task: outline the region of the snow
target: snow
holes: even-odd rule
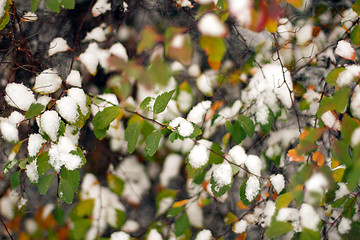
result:
[[[26,165],[26,170],[25,170],[28,177],[32,183],[37,183],[39,178],[38,172],[37,169],[37,161],[36,159],[30,163]]]
[[[195,78],[198,78],[196,77],[200,76],[201,72],[200,67],[198,64],[192,64],[188,69],[188,71],[189,75]]]
[[[20,124],[24,119],[25,121],[25,116],[17,111],[13,111],[8,118],[8,120],[12,123],[16,124]]]
[[[283,190],[285,186],[285,182],[284,177],[282,174],[278,174],[274,175],[274,174],[270,176],[270,181],[272,185],[276,191],[278,193],[279,193]]]
[[[346,234],[350,231],[352,222],[351,220],[345,217],[342,217],[342,218],[338,226],[338,230],[340,234]]]
[[[248,156],[245,161],[245,165],[249,171],[249,172],[258,176],[262,175],[261,174],[262,165],[261,161],[259,157],[255,155],[248,155]]]
[[[284,128],[275,132],[271,132],[268,141],[268,145],[271,146],[272,146],[280,142],[283,144],[281,145],[285,147],[285,148],[289,146],[290,143],[292,143],[300,137],[300,134],[298,128]]]
[[[143,165],[139,163],[137,159],[133,156],[126,158],[119,164],[114,173],[116,175],[125,181],[126,181],[125,187],[123,192],[122,197],[126,198],[130,202],[136,204],[140,203],[143,194],[145,194],[150,188],[150,181],[146,173]]]
[[[32,218],[26,218],[24,224],[27,234],[28,232],[30,235],[34,235],[38,229],[38,226],[36,221]]]
[[[187,112],[192,106],[192,102],[193,98],[192,94],[186,91],[181,91],[180,89],[179,94],[177,97],[177,104],[181,112]]]
[[[42,105],[46,107],[51,100],[51,97],[44,95],[41,96],[40,95],[36,101],[36,103],[42,104]]]
[[[236,145],[230,149],[229,154],[229,155],[235,164],[239,165],[244,164],[247,158],[247,156],[243,147],[239,145]]]
[[[76,151],[76,147],[74,143],[71,139],[64,136],[62,136],[61,138],[60,136],[58,143],[52,145],[49,151],[49,163],[55,170],[55,171],[59,172],[62,166],[64,166],[69,170],[74,170],[80,167],[81,163],[81,159],[80,156],[69,153],[72,151]]]
[[[180,5],[182,7],[193,7],[190,1],[188,0],[176,0],[176,3]]]
[[[194,146],[190,152],[189,157],[188,155],[189,163],[193,168],[200,168],[207,164],[208,160],[209,160],[210,152],[207,146],[208,145],[202,144],[200,142],[199,140],[199,144]]]
[[[345,59],[352,60],[356,59],[355,58],[355,51],[351,44],[348,42],[344,40],[340,40],[342,41],[339,41],[335,50],[335,54],[336,54]]]
[[[192,122],[196,124],[202,123],[205,115],[210,108],[211,106],[211,101],[207,100],[208,101],[203,101],[199,103],[195,106],[192,109],[189,113],[187,117],[187,120]]]
[[[297,209],[293,208],[283,207],[284,208],[280,208],[277,214],[276,219],[278,221],[286,222],[290,221],[291,222],[300,220],[299,219],[299,211]]]
[[[147,240],[161,240],[163,239],[160,233],[155,229],[151,229],[148,235]]]
[[[257,196],[259,193],[260,187],[260,183],[257,177],[253,175],[251,175],[248,179],[246,183],[246,188],[245,192],[246,198],[249,202],[253,201]]]
[[[334,201],[338,200],[345,196],[349,194],[351,192],[348,189],[346,184],[342,182],[338,182],[340,183],[337,183],[339,187],[340,188],[335,191],[335,197]]]
[[[84,40],[85,40],[89,41],[94,40],[98,42],[104,42],[106,39],[106,31],[101,27],[97,27],[88,32],[87,34]]]
[[[104,108],[109,107],[116,105],[120,105],[119,104],[118,100],[115,94],[109,93],[105,93],[107,94],[102,94],[98,95],[98,100],[99,98],[100,102],[96,104],[94,102],[91,106],[91,112],[94,117],[97,113],[98,112],[103,110]]]
[[[360,65],[358,65],[352,64],[354,65],[349,65],[344,68],[346,69],[339,73],[337,80],[336,78],[336,82],[339,87],[348,86],[350,83],[354,81],[354,79],[360,75]]]
[[[35,80],[34,91],[39,93],[46,94],[52,93],[58,90],[61,86],[62,81],[60,77],[58,76],[57,72],[52,69],[47,69],[42,72],[37,76]]]
[[[110,240],[130,240],[130,235],[124,232],[120,231],[119,232],[115,232],[110,235]]]
[[[196,240],[210,240],[212,239],[212,235],[211,231],[207,229],[204,229],[200,231],[197,235],[195,239]]]
[[[18,130],[15,124],[4,118],[0,118],[0,129],[2,136],[7,142],[14,143],[18,142],[19,140],[18,134]]]
[[[26,21],[31,21],[31,22],[39,20],[38,19],[38,18],[36,14],[32,12],[28,12],[24,14],[23,17]]]
[[[351,99],[350,108],[352,115],[357,118],[360,119],[360,87],[358,86],[356,86],[354,90],[354,93]]]
[[[198,88],[203,94],[207,96],[211,96],[213,93],[213,89],[216,83],[216,74],[212,71],[207,71],[202,74],[196,79],[196,84]]]
[[[169,123],[169,126],[172,128],[177,128],[177,130],[180,136],[184,137],[188,137],[193,133],[194,129],[194,127],[192,123],[188,121],[181,117],[177,117]]]
[[[327,127],[335,130],[340,131],[341,125],[340,119],[339,121],[337,117],[337,116],[334,112],[329,110],[329,111],[326,112],[322,114],[321,119],[325,125]]]
[[[162,170],[159,177],[161,186],[166,187],[168,186],[172,178],[173,178],[179,175],[180,169],[183,163],[183,159],[181,155],[173,153],[171,154],[169,154],[165,159]]]
[[[318,231],[318,226],[320,222],[320,218],[318,214],[312,206],[306,203],[303,203],[299,211],[300,219],[300,223],[302,227],[307,228],[314,231]]]
[[[183,34],[179,34],[175,35],[171,41],[171,47],[175,48],[180,49],[183,47],[185,39],[185,35]]]
[[[140,228],[140,227],[139,223],[133,220],[126,220],[126,221],[122,227],[122,231],[129,232],[135,232],[139,230]]]
[[[91,75],[95,75],[97,71],[97,67],[100,62],[101,67],[106,70],[108,69],[108,59],[110,56],[110,54],[108,50],[101,49],[96,42],[91,42],[88,47],[79,57],[80,62],[84,65]]]
[[[30,134],[29,136],[27,150],[28,148],[28,153],[30,157],[33,157],[37,155],[37,154],[40,150],[42,146],[46,141],[40,134],[36,133],[34,134]]]
[[[66,40],[60,37],[56,37],[58,38],[55,38],[51,41],[48,52],[48,55],[51,56],[55,54],[60,52],[64,52],[70,49],[70,48],[67,43]]]
[[[187,204],[186,208],[186,212],[188,215],[189,221],[191,225],[197,228],[202,228],[204,227],[204,223],[203,210],[197,203],[198,202],[194,201],[192,202]],[[198,194],[199,192],[200,191],[195,192]],[[200,185],[201,190],[202,190],[201,186]],[[198,186],[200,186],[199,185],[195,185]]]
[[[358,145],[360,142],[360,127],[359,127],[357,128],[356,128],[353,132],[351,136],[351,145],[354,146]]]
[[[310,42],[313,38],[313,25],[312,23],[308,23],[303,26],[299,28],[299,26],[296,30],[296,36],[297,44],[301,45],[305,45]]]
[[[79,88],[72,88],[68,90],[68,96],[72,99],[79,105],[81,113],[85,116],[87,115],[89,110],[87,106],[87,97],[83,89]]]
[[[271,201],[267,201],[263,212],[261,216],[261,226],[264,227],[268,227],[270,225],[272,217],[275,212],[276,209],[275,202]]]
[[[255,114],[255,116],[256,122],[262,124],[260,125],[264,125],[268,124],[269,120],[268,121],[269,115],[269,110],[267,106],[263,105],[259,105],[257,110]]]
[[[242,220],[236,222],[234,226],[233,231],[238,234],[244,233],[245,232],[248,225],[247,221],[246,221],[242,219]]]
[[[316,172],[318,173],[315,173],[304,183],[306,191],[305,194],[305,201],[308,200],[311,202],[311,192],[315,192],[321,194],[322,196],[327,189],[329,185],[329,181],[326,178],[322,173]]]
[[[108,3],[108,0],[97,0],[97,1],[94,5],[92,9],[92,15],[95,17],[97,17],[102,14],[106,12],[107,11],[111,10],[111,3]]]
[[[78,119],[80,115],[79,116],[78,109],[78,105],[74,99],[68,96],[65,96],[56,101],[56,108],[60,115],[68,122],[74,124]]]
[[[221,188],[222,187],[228,185],[230,185],[232,182],[232,178],[233,178],[231,165],[226,161],[225,160],[222,164],[218,165],[215,166],[215,168],[212,173],[213,178],[216,183],[216,186]]]
[[[21,110],[27,111],[32,103],[36,102],[35,101],[34,93],[28,88],[24,85],[20,83],[8,83],[5,89],[6,96],[5,94],[5,99],[8,104]]]
[[[128,57],[126,49],[121,43],[116,43],[112,45],[109,50],[110,53],[126,61],[126,62],[128,61]]]
[[[81,87],[82,83],[82,79],[79,71],[77,70],[71,70],[71,71],[67,77],[66,82],[68,84],[72,86],[79,87]]]
[[[2,18],[3,17],[5,13],[5,9],[7,2],[7,0],[0,0],[0,18]]]
[[[169,209],[170,209],[170,208],[174,202],[174,198],[170,197],[165,197],[167,198],[162,198],[159,204],[159,207],[157,211],[157,216],[159,216],[163,214]]]
[[[252,1],[250,0],[240,0],[242,1],[236,0],[228,0],[228,8],[230,12],[231,16],[232,14],[236,19],[240,25],[246,27],[250,25],[252,20],[251,12],[252,8]]]

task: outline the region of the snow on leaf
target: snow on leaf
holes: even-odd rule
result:
[[[204,35],[215,37],[223,37],[227,34],[227,30],[225,26],[221,21],[218,16],[212,13],[207,13],[199,20],[198,24],[198,28],[200,32]]]
[[[355,51],[351,44],[348,42],[344,40],[340,40],[342,41],[339,41],[335,50],[335,54],[336,54],[345,59],[350,60],[355,60]]]
[[[327,128],[333,129],[337,131],[340,131],[341,126],[341,122],[340,121],[335,113],[336,112],[331,111],[327,111],[321,115],[321,119]]]
[[[277,174],[275,175],[271,175],[270,177],[270,181],[272,185],[276,191],[278,193],[279,193],[283,190],[285,186],[285,182],[284,177],[282,174]]]
[[[260,188],[260,184],[259,180],[256,176],[252,175],[251,175],[246,182],[246,188],[245,192],[246,198],[249,202],[253,201],[257,196],[259,194]]]
[[[22,84],[20,83],[10,83],[6,85],[5,92],[6,92],[5,99],[6,101],[9,105],[25,111],[27,111],[31,105],[31,104],[35,102],[35,100],[34,93],[28,88]]]
[[[42,72],[37,76],[35,80],[35,84],[33,88],[35,92],[46,94],[52,93],[56,91],[61,87],[62,81],[62,80],[57,73],[57,72],[52,69],[47,69]]]
[[[71,70],[70,74],[68,75],[66,79],[66,83],[72,86],[79,87],[81,87],[82,83],[82,79],[79,71],[75,70]]]
[[[70,48],[67,43],[66,40],[60,37],[56,37],[58,38],[55,38],[51,41],[48,52],[48,55],[51,56],[55,54],[60,52],[64,52],[70,49]]]

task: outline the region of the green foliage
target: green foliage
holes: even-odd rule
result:
[[[26,120],[27,119],[30,119],[39,115],[45,110],[45,106],[41,104],[37,103],[32,103],[34,104],[31,104],[28,110],[25,115]]]
[[[103,111],[99,111],[94,117],[93,122],[94,128],[94,132],[97,138],[101,139],[105,137],[107,129],[109,128],[110,123],[122,114],[122,109],[118,106],[113,106],[105,108]]]
[[[146,144],[145,150],[146,152],[149,156],[153,156],[156,152],[158,148],[159,143],[162,137],[162,135],[161,131],[156,131],[152,133],[146,138],[146,140],[145,144]]]
[[[153,109],[154,114],[158,114],[164,112],[168,104],[171,99],[173,94],[174,94],[175,90],[171,90],[173,91],[165,92],[157,97],[155,100],[154,106]]]
[[[52,183],[54,178],[54,174],[48,174],[50,175],[46,175],[39,178],[37,186],[38,186],[39,193],[42,195],[46,195],[47,192]]]
[[[269,227],[268,228],[265,233],[267,237],[272,238],[274,238],[285,234],[293,229],[293,226],[289,223],[287,222],[271,221],[271,223]]]
[[[10,176],[10,183],[11,189],[13,189],[20,185],[20,171],[18,171],[14,173]]]
[[[125,186],[125,182],[120,178],[112,174],[107,174],[107,182],[110,189],[115,193],[120,196],[121,196]]]
[[[177,218],[174,224],[175,236],[179,237],[180,236],[184,234],[187,229],[189,229],[190,225],[190,222],[187,213],[183,213],[180,217]]]
[[[58,188],[58,195],[60,199],[69,204],[73,202],[75,192],[77,191],[79,184],[80,179],[80,175],[78,171],[76,170],[70,171],[65,168],[62,168],[60,176],[60,180]]]
[[[125,133],[125,139],[127,140],[128,144],[128,150],[130,154],[133,153],[136,147],[136,143],[137,143],[140,133],[140,123],[138,122],[136,122],[131,124],[126,128]]]

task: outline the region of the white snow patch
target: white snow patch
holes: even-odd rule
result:
[[[341,125],[340,119],[339,121],[337,117],[337,116],[334,112],[329,110],[329,111],[326,112],[322,114],[321,119],[325,125],[327,127],[335,130],[340,131]]]
[[[112,45],[109,50],[110,53],[126,61],[127,63],[128,59],[128,56],[126,50],[126,48],[120,43],[116,43]]]
[[[7,142],[14,143],[18,142],[19,140],[18,134],[18,130],[15,124],[4,118],[0,118],[0,129],[2,136]]]
[[[344,68],[346,69],[339,73],[337,80],[336,78],[336,81],[337,85],[341,87],[349,85],[354,79],[360,75],[360,65],[358,65],[352,64],[354,65],[349,65]]]
[[[236,0],[228,0],[228,8],[230,12],[230,14],[234,16],[240,25],[241,26],[246,27],[250,25],[252,20],[251,14],[252,6],[252,1],[250,0],[240,0],[242,1]]]
[[[97,1],[94,5],[92,9],[92,15],[95,17],[97,17],[102,14],[106,12],[107,11],[111,10],[111,3],[108,3],[108,0],[97,0]]]
[[[62,81],[62,80],[57,73],[57,72],[52,69],[47,69],[42,72],[37,76],[35,80],[34,91],[39,93],[46,94],[52,93],[56,91],[61,87]]]
[[[36,103],[42,104],[42,105],[46,107],[51,100],[51,97],[44,95],[41,96],[40,95],[36,101]]]
[[[178,96],[177,99],[177,103],[180,111],[182,112],[186,112],[191,108],[192,104],[193,97],[192,94],[186,91],[180,91]]]
[[[80,156],[69,153],[72,151],[76,151],[76,147],[73,141],[65,136],[61,136],[57,144],[53,144],[49,150],[49,163],[55,170],[55,171],[59,172],[62,166],[64,166],[69,170],[74,170],[80,166],[81,164],[81,160]]]
[[[200,140],[198,145],[195,145],[190,152],[188,157],[189,161],[189,164],[194,168],[200,168],[207,164],[208,160],[209,160],[210,152],[208,148],[212,147],[210,142],[210,146],[208,146],[209,144],[206,143],[209,141],[204,140]]]
[[[210,240],[212,239],[212,235],[211,231],[207,229],[204,229],[200,231],[197,235],[195,239],[196,240]]]
[[[285,183],[284,176],[282,174],[278,174],[274,175],[274,174],[270,176],[270,181],[277,193],[280,193],[283,189],[285,187]]]
[[[230,149],[229,154],[229,155],[235,164],[240,165],[244,164],[246,162],[247,156],[243,147],[239,145],[236,145]]]
[[[212,71],[207,71],[202,74],[196,79],[196,84],[198,88],[203,94],[207,96],[211,96],[213,94],[213,90],[216,83],[216,74]]]
[[[218,165],[216,165],[214,171],[213,169],[212,174],[214,181],[215,181],[217,186],[221,188],[222,187],[231,184],[233,175],[232,174],[232,169],[230,164],[226,161],[225,160],[222,164]]]
[[[238,234],[244,233],[245,232],[248,225],[247,221],[246,221],[242,219],[242,220],[236,222],[234,226],[234,232]]]
[[[36,156],[37,154],[40,150],[42,146],[46,141],[40,134],[36,133],[34,134],[29,135],[28,144],[28,146],[27,147],[29,156],[32,157]]]
[[[181,117],[177,117],[169,123],[169,126],[173,128],[177,128],[177,130],[180,136],[184,137],[188,137],[193,133],[194,129],[194,127],[192,123],[188,121]]]
[[[351,44],[348,42],[344,40],[340,40],[342,41],[339,41],[335,50],[335,54],[339,55],[341,57],[349,60],[353,60],[355,57],[355,51]]]
[[[183,162],[183,158],[178,154],[172,153],[165,158],[165,162],[164,162],[162,171],[161,172],[159,177],[160,179],[160,183],[163,187],[167,187],[170,182],[170,180],[178,175],[180,171],[181,166]]]
[[[172,39],[170,45],[171,43],[171,47],[181,49],[183,47],[185,39],[185,35],[183,34],[179,34],[175,35]]]
[[[360,87],[358,86],[356,86],[354,90],[354,93],[351,99],[350,108],[351,112],[353,115],[355,117],[359,119],[360,119]]]
[[[248,155],[245,161],[245,165],[249,171],[249,172],[258,176],[262,175],[261,174],[262,165],[261,161],[259,157],[255,155]]]
[[[66,79],[66,83],[72,86],[79,87],[83,86],[82,85],[82,79],[79,71],[77,70],[71,70],[71,72],[69,74]]]
[[[104,42],[106,39],[106,31],[101,27],[96,27],[86,34],[85,40],[89,41],[94,40],[98,42]]]
[[[151,229],[148,235],[147,240],[161,240],[163,239],[160,233],[155,229]]]
[[[67,43],[67,42],[64,38],[58,37],[56,38],[55,38],[51,41],[48,52],[48,55],[51,56],[55,54],[60,52],[64,52],[70,49],[70,48]]]
[[[21,110],[27,111],[29,108],[31,104],[35,102],[35,99],[33,91],[32,91],[24,85],[20,83],[8,83],[5,89],[5,99],[8,104]]]
[[[260,187],[260,183],[257,177],[253,175],[251,175],[248,179],[246,183],[246,188],[245,193],[246,197],[249,202],[253,201],[257,196],[259,193]]]
[[[335,197],[334,201],[338,200],[343,197],[349,194],[351,192],[348,189],[346,184],[342,182],[339,182],[338,185],[339,187],[340,188],[335,191]]]
[[[56,106],[57,110],[62,117],[68,122],[74,124],[78,119],[80,115],[79,114],[78,109],[78,105],[74,99],[68,96],[65,96],[56,101]]]
[[[110,235],[110,240],[130,240],[130,235],[124,232],[120,231],[119,232],[115,232]]]
[[[32,183],[37,183],[39,178],[38,172],[37,169],[37,161],[36,159],[30,163],[26,165],[26,173],[28,177]]]
[[[196,124],[202,123],[205,115],[210,108],[211,106],[211,101],[207,100],[208,101],[203,101],[199,103],[195,106],[192,109],[189,113],[187,117],[187,120],[192,122]]]
[[[338,226],[338,230],[340,234],[346,234],[350,231],[352,222],[351,220],[345,217],[342,217],[342,218]]]
[[[198,28],[200,32],[204,35],[206,35],[216,37],[222,37],[226,35],[227,34],[227,30],[224,24],[223,24],[218,16],[212,13],[207,13],[199,20],[198,24]]]
[[[307,228],[314,231],[318,231],[318,227],[320,220],[320,218],[318,214],[312,206],[306,203],[303,203],[299,211],[300,219],[300,223],[302,227]]]
[[[72,99],[79,105],[81,113],[85,116],[87,115],[89,110],[87,106],[87,97],[83,89],[79,88],[72,88],[68,90],[68,96]]]
[[[264,227],[268,227],[270,225],[272,217],[275,212],[276,209],[275,202],[271,201],[267,201],[263,212],[261,216],[261,226]]]
[[[353,132],[351,136],[351,145],[354,146],[358,145],[360,142],[360,127],[359,127],[357,128],[356,128]]]
[[[30,12],[25,13],[23,16],[23,18],[27,21],[31,21],[31,22],[39,20],[38,19],[38,18],[36,14],[32,12],[28,11]]]
[[[20,124],[24,119],[25,121],[25,116],[17,111],[13,111],[15,112],[12,112],[8,118],[8,120],[12,123],[16,124]]]

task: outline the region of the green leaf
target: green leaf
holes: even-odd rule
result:
[[[28,158],[21,160],[21,162],[19,164],[19,168],[24,170],[25,168],[26,170],[26,166],[29,160],[29,158]]]
[[[154,114],[158,114],[164,111],[166,108],[171,98],[175,91],[176,90],[171,90],[173,91],[165,92],[157,97],[155,101],[153,110]]]
[[[188,163],[188,157],[186,160],[187,163],[186,166],[187,173],[190,179],[191,178],[195,178],[201,174],[201,172],[202,174],[205,168],[208,164],[207,162],[204,166],[197,168],[192,167],[190,163]]]
[[[76,220],[75,219],[72,233],[72,237],[76,239],[85,239],[85,236],[92,223],[93,220],[88,218],[80,218]]]
[[[161,36],[157,34],[153,27],[149,25],[144,28],[141,33],[141,39],[137,46],[137,54],[141,54],[143,51],[152,49],[158,40],[159,41],[161,38]]]
[[[278,210],[285,207],[289,207],[288,206],[291,202],[293,200],[293,196],[291,192],[286,192],[288,193],[285,193],[279,196],[276,200],[275,207],[276,205],[276,210]]]
[[[351,32],[350,37],[352,42],[355,47],[359,46],[360,44],[360,29],[359,25],[356,25],[352,31]]]
[[[69,204],[71,204],[74,198],[74,195],[78,188],[80,179],[80,175],[78,171],[76,170],[71,171],[66,169],[67,168],[62,168],[60,176],[60,181],[58,189],[58,196],[65,202]]]
[[[150,105],[151,101],[155,100],[154,99],[153,97],[146,97],[140,104],[140,109],[147,111],[152,111],[152,107],[154,107]]]
[[[115,193],[120,196],[121,196],[123,191],[125,187],[125,182],[120,178],[112,174],[107,174],[107,180],[109,188]]]
[[[112,226],[118,229],[122,229],[121,228],[125,222],[126,218],[126,216],[125,212],[118,209],[115,209],[116,213],[116,219],[115,226]]]
[[[265,233],[267,237],[272,238],[274,238],[285,234],[294,228],[293,227],[290,223],[287,222],[271,221],[271,223],[269,227],[268,228]]]
[[[270,108],[268,108],[269,112],[268,119],[268,123],[264,125],[261,125],[260,123],[261,130],[266,133],[268,133],[271,129],[273,125],[275,118],[275,116],[273,112]]]
[[[353,162],[349,154],[349,145],[345,143],[345,141],[344,140],[340,140],[334,139],[332,142],[331,149],[331,153],[334,159],[338,160],[339,161],[347,167],[350,167],[353,163]]]
[[[108,129],[94,129],[94,133],[97,138],[101,140],[102,139],[106,136],[107,130]]]
[[[37,184],[40,195],[45,195],[47,192],[54,178],[54,174],[50,174],[39,178],[38,184]]]
[[[232,138],[234,142],[236,145],[241,143],[246,137],[246,133],[237,120],[232,126]]]
[[[9,13],[10,5],[12,2],[12,0],[6,0],[6,3],[3,10],[3,15],[0,20],[0,30],[4,29],[8,23],[10,19]]]
[[[190,225],[189,219],[187,214],[185,211],[175,222],[174,224],[175,236],[178,237],[184,234],[187,229],[189,229]]]
[[[31,12],[35,12],[36,11],[41,0],[31,0]]]
[[[78,218],[81,218],[92,215],[94,204],[95,199],[85,199],[87,200],[82,200],[78,202],[74,208],[72,210],[70,216],[71,219],[74,220]]]
[[[337,86],[336,81],[340,73],[344,71],[346,69],[343,67],[339,67],[341,68],[336,68],[333,70],[326,76],[325,81],[331,86]]]
[[[248,179],[245,179],[247,180],[243,181],[240,187],[240,199],[245,206],[246,206],[250,205],[251,201],[250,203],[246,197],[246,183]]]
[[[46,0],[46,4],[49,9],[54,12],[59,13],[60,11],[60,4],[58,0]]]
[[[184,211],[184,207],[178,207],[174,208],[170,208],[170,209],[167,213],[167,217],[174,217],[178,215],[182,212]]]
[[[48,162],[49,160],[48,151],[39,155],[37,159],[37,168],[39,176],[41,176],[48,172],[48,171],[50,168],[50,164]]]
[[[174,131],[169,135],[169,139],[171,143],[175,143],[173,142],[178,139],[179,136],[177,132],[175,131]]]
[[[219,143],[213,143],[210,149],[209,164],[221,164],[224,160],[225,159],[221,156],[224,156],[224,152],[223,154],[222,149]]]
[[[199,46],[200,44],[201,49],[203,49],[208,56],[208,63],[211,68],[215,70],[217,70],[220,68],[221,62],[225,54],[226,50],[226,46],[223,38],[220,37],[202,36],[199,41]]]
[[[125,133],[125,139],[127,140],[128,144],[128,150],[130,154],[133,153],[136,147],[136,143],[137,143],[140,133],[140,123],[138,122],[136,122],[131,124],[126,128]]]
[[[334,93],[333,98],[334,108],[337,113],[343,113],[346,109],[348,105],[351,89],[347,87],[344,87]]]
[[[354,130],[360,125],[358,120],[350,117],[349,115],[345,114],[342,120],[341,129],[341,134],[344,140],[347,144],[350,144],[351,137]]]
[[[108,129],[111,122],[117,118],[122,112],[122,109],[118,106],[112,106],[106,108],[102,111],[100,111],[94,116],[93,123],[95,129],[99,129],[100,130],[104,129]]]
[[[360,178],[360,159],[356,159],[356,160],[352,165],[351,167],[346,168],[344,175],[344,182],[347,182],[347,186],[350,191],[354,191],[357,186]]]
[[[195,138],[202,134],[202,132],[200,128],[195,124],[193,123],[194,130],[193,133],[188,137],[191,138]]]
[[[320,233],[317,231],[315,231],[305,228],[303,229],[302,230],[300,234],[300,240],[320,240],[321,238]]]
[[[75,5],[75,0],[61,0],[61,6],[66,9],[74,9]]]
[[[216,183],[213,177],[213,171],[211,174],[211,180],[210,178],[211,185],[211,189],[215,197],[220,197],[230,190],[231,188],[232,183],[228,185],[225,185],[221,187]]]
[[[56,221],[57,221],[60,226],[64,226],[66,221],[66,216],[65,211],[62,207],[58,206],[57,206],[54,211],[54,214],[53,214]]]
[[[30,119],[39,115],[44,111],[46,107],[44,105],[37,103],[32,103],[29,108],[25,115],[26,120],[27,119]]]
[[[81,148],[78,145],[76,149],[77,150],[73,150],[69,152],[72,154],[78,156],[81,158],[81,162],[79,166],[76,168],[81,168],[82,166],[86,164],[86,159]]]
[[[255,126],[252,120],[246,116],[244,115],[240,115],[237,120],[242,128],[244,129],[247,135],[251,138],[253,137],[254,129],[255,131]]]
[[[163,86],[166,86],[168,82],[172,75],[172,73],[167,63],[163,58],[159,56],[154,59],[151,63],[146,70],[144,74],[141,78],[140,82],[144,82],[142,83],[147,84],[151,85],[157,83]]]
[[[18,171],[14,173],[10,176],[10,186],[11,186],[10,188],[11,190],[15,188],[20,185],[20,171]]]
[[[4,175],[10,171],[18,162],[19,161],[15,159],[13,160],[8,162],[5,166],[3,172]]]
[[[355,11],[359,16],[360,14],[360,1],[358,0],[357,0],[353,3],[352,7],[353,11]]]
[[[232,134],[233,130],[233,125],[228,121],[225,122],[225,127],[226,131]]]
[[[153,156],[156,152],[160,141],[162,137],[162,135],[160,131],[156,131],[152,133],[146,138],[145,145],[146,143],[145,150],[149,156]]]

